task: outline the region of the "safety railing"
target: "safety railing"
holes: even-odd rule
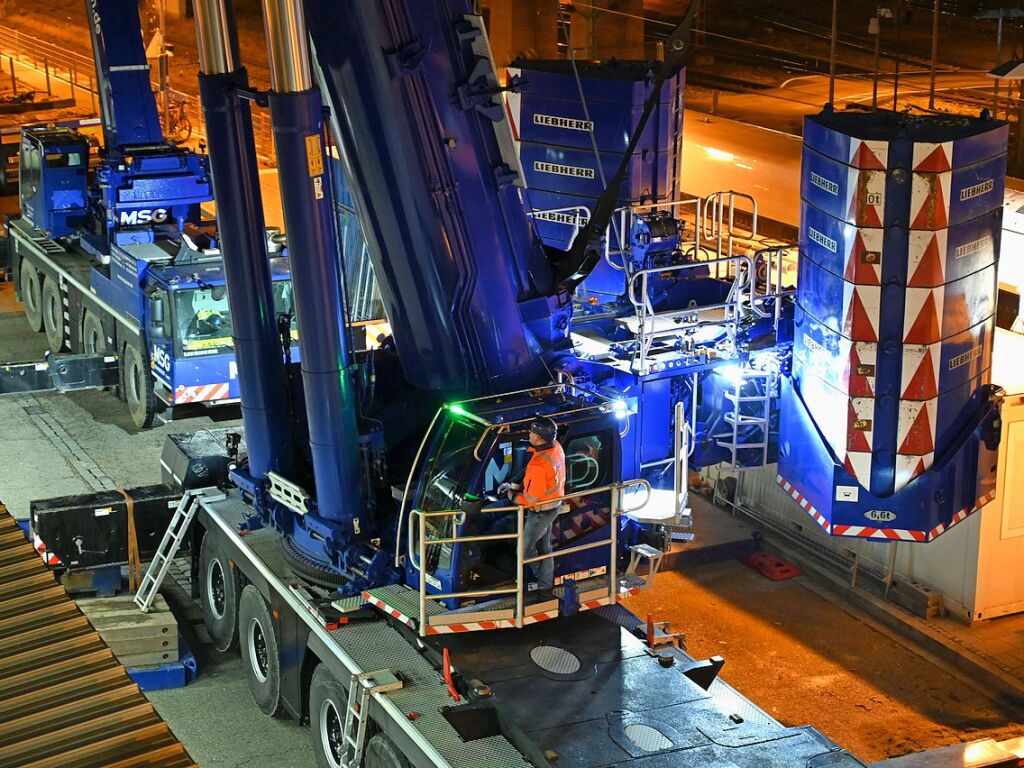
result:
[[[715,244],[715,252],[718,258],[734,256],[737,240],[751,241],[757,239],[758,223],[758,208],[756,199],[748,194],[729,190],[713,193],[704,199],[703,209],[700,213],[697,229],[703,239]],[[751,222],[749,228],[741,229],[738,219],[738,214],[750,215]],[[738,208],[737,201],[745,201],[750,205],[749,210]],[[716,271],[716,278],[723,277]]]
[[[66,83],[74,99],[79,91],[89,95],[92,110],[96,112],[98,91],[95,76],[95,64],[92,58],[21,32],[10,27],[0,26],[0,49],[3,53],[2,58],[30,67],[57,83]],[[253,132],[258,156],[265,162],[272,164],[276,161],[269,115],[265,109],[252,109]],[[192,143],[196,143],[206,137],[205,126],[201,104],[196,96],[170,88],[167,95],[171,103],[177,102],[183,104],[184,111],[193,126]],[[152,81],[153,90],[159,90],[159,83]],[[161,104],[160,113],[163,119],[164,111]]]
[[[785,285],[785,278],[787,262],[791,261],[795,262],[796,258],[794,254],[796,247],[791,245],[769,247],[756,252],[754,259],[755,268],[754,279],[754,292],[760,298],[774,298],[773,315],[774,330],[777,334],[781,318],[782,297],[795,294],[795,288],[787,289]],[[760,284],[763,284],[763,290],[759,290]]]
[[[428,626],[427,606],[429,600],[435,601],[515,595],[514,624],[518,629],[524,625],[525,613],[524,576],[526,566],[605,546],[609,547],[609,564],[607,572],[609,577],[608,599],[614,603],[618,595],[617,552],[618,517],[636,511],[644,507],[650,499],[651,487],[647,480],[638,479],[580,491],[552,499],[549,503],[563,503],[573,499],[605,493],[610,493],[609,536],[603,539],[527,558],[522,537],[526,506],[512,505],[484,508],[479,514],[516,512],[516,530],[509,533],[428,538],[427,522],[431,519],[453,518],[456,526],[461,524],[467,516],[478,513],[456,510],[424,511],[416,509],[411,510],[411,517],[418,518],[415,526],[410,522],[408,530],[408,551],[411,564],[419,573],[419,634],[426,635]],[[452,592],[428,593],[425,569],[428,547],[462,543],[507,541],[516,540],[516,567],[515,580],[513,586]],[[620,497],[626,489],[640,487],[646,492],[642,503],[625,508]],[[418,532],[418,542],[413,539],[414,530]]]
[[[628,296],[636,311],[637,327],[637,370],[642,374],[648,373],[648,357],[655,341],[666,336],[677,336],[684,339],[705,326],[724,326],[730,339],[734,337],[736,323],[745,308],[765,314],[755,307],[754,262],[749,256],[737,255],[702,261],[638,270],[629,279]],[[716,267],[723,262],[734,276],[734,282],[726,299],[722,302],[657,311],[653,306],[650,295],[650,281],[653,275],[660,279],[667,275],[697,269]]]

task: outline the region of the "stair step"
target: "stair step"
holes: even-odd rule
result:
[[[651,559],[663,555],[662,551],[648,544],[638,544],[630,547],[631,551],[636,553],[643,557]]]

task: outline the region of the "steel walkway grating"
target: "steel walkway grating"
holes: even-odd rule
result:
[[[0,765],[9,768],[183,768],[196,765],[87,620],[48,571],[16,523],[0,503],[0,678],[4,695],[0,702]]]

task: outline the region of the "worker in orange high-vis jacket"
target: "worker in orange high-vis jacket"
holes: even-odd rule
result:
[[[510,483],[498,491],[507,491],[510,499],[526,508],[523,532],[525,559],[552,552],[551,528],[563,505],[561,497],[565,495],[565,457],[563,449],[557,439],[557,425],[550,418],[538,417],[529,425],[530,458],[523,471]],[[537,580],[537,590],[531,602],[554,599],[553,586],[554,563],[552,558],[547,558],[531,565]]]

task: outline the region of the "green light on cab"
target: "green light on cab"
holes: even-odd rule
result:
[[[467,415],[466,410],[462,406],[457,403],[449,404],[446,406],[450,412],[456,415]]]

